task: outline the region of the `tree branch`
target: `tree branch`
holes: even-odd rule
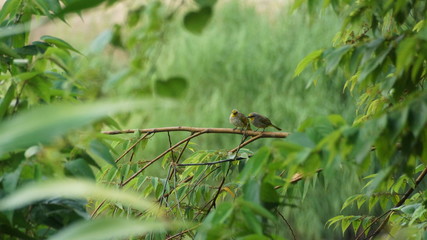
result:
[[[165,132],[180,131],[184,131],[196,133],[198,132],[209,133],[217,133],[240,134],[246,134],[246,136],[257,136],[265,138],[285,138],[290,134],[287,132],[267,132],[253,131],[249,130],[245,131],[235,129],[227,128],[206,128],[192,127],[179,126],[175,127],[164,127],[160,128],[142,129],[115,130],[111,131],[103,131],[102,133],[111,135],[122,134],[134,133],[134,132],[138,131],[142,133],[150,133]]]
[[[239,146],[229,151],[230,152],[232,153],[235,152],[243,147],[256,140],[263,137],[263,135],[258,135],[254,137],[249,139],[249,140],[246,141],[241,143],[240,144]]]
[[[397,208],[404,204],[404,202],[408,199],[415,189],[421,182],[427,174],[427,166],[422,172],[416,179],[415,183],[414,188],[409,188],[405,194],[400,200],[394,207],[395,208]],[[389,210],[385,218],[380,225],[371,235],[364,239],[371,239],[380,233],[385,226],[394,210]],[[360,235],[355,239],[359,239],[361,235]]]

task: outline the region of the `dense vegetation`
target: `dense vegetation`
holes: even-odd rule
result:
[[[426,226],[425,183],[427,147],[427,97],[424,89],[427,59],[425,18],[427,5],[425,1],[358,1],[340,0],[326,1],[298,0],[291,6],[265,8],[236,1],[194,0],[169,4],[156,0],[139,3],[129,2],[125,22],[112,25],[91,42],[83,38],[78,44],[88,48],[76,49],[71,42],[72,36],[59,38],[55,32],[30,42],[30,34],[38,27],[59,19],[65,23],[72,16],[78,14],[83,18],[92,10],[112,8],[118,0],[37,0],[33,1],[7,0],[0,11],[0,233],[2,239],[102,239],[111,238],[140,239],[364,239],[373,237],[397,239],[424,239]],[[155,128],[170,126],[229,127],[228,116],[234,107],[246,113],[255,111],[266,114],[290,135],[284,140],[261,138],[242,148],[235,148],[249,138],[241,134],[132,131],[125,133],[120,130]]]

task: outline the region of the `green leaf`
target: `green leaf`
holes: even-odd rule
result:
[[[241,222],[245,225],[246,225],[246,228],[250,231],[247,231],[251,233],[262,234],[263,229],[261,224],[261,218],[260,218],[255,214],[248,208],[244,207],[241,209],[241,213],[243,217],[244,221]]]
[[[172,77],[166,80],[159,80],[155,81],[155,92],[159,95],[163,97],[179,98],[185,95],[188,87],[188,83],[187,83],[186,79],[185,79],[181,77]]]
[[[307,65],[319,59],[322,54],[323,54],[324,50],[320,49],[322,50],[317,50],[312,52],[299,62],[295,70],[293,77],[299,76],[303,70],[307,67]]]
[[[3,22],[8,15],[11,16],[15,15],[15,13],[17,13],[22,0],[7,0],[3,5],[0,11],[0,22]]]
[[[343,218],[341,222],[341,227],[342,233],[344,233],[348,227],[349,227],[352,222],[351,220],[350,222],[350,219],[346,217],[347,218]]]
[[[83,10],[95,7],[108,0],[89,0],[91,1],[85,0],[68,0],[66,6],[60,11],[59,11],[57,15],[60,17],[62,17],[67,14],[72,13],[78,13]]]
[[[83,104],[64,104],[66,103],[46,105],[23,112],[12,119],[0,123],[0,156],[8,152],[24,148],[41,143],[45,143],[50,141],[55,137],[62,135],[69,131],[83,126],[108,115],[120,112],[128,111],[142,107],[143,102],[132,100],[126,101],[105,101]]]
[[[241,240],[268,240],[273,239],[268,237],[267,237],[263,235],[257,234],[252,234],[250,235],[249,235],[242,237],[236,239]]]
[[[195,0],[197,4],[201,7],[203,7],[207,6],[212,7],[216,4],[217,0]]]
[[[415,38],[406,38],[401,42],[400,42],[398,46],[396,51],[397,55],[396,72],[400,73],[402,71],[406,68],[411,64],[412,64],[414,56],[417,54],[416,47],[417,43],[417,39]]]
[[[106,30],[97,36],[95,40],[94,39],[90,45],[90,53],[94,54],[98,54],[102,52],[105,48],[111,41],[113,37],[113,32],[110,30]]]
[[[85,160],[80,158],[81,159],[72,160],[65,163],[65,169],[73,176],[77,177],[81,177],[90,179],[94,180],[96,179],[94,174],[92,170]]]
[[[0,42],[0,53],[2,53],[6,55],[10,56],[14,58],[20,58],[19,54],[11,48],[4,43],[5,42]]]
[[[238,203],[244,208],[249,209],[253,212],[257,214],[266,218],[267,218],[273,222],[277,222],[277,218],[269,211],[263,207],[259,205],[254,202],[248,201],[242,199],[238,199]]]
[[[374,58],[369,59],[362,67],[362,69],[358,79],[358,82],[361,82],[379,66],[383,66],[382,64],[392,48],[392,46],[390,46],[381,52]]]
[[[415,137],[418,137],[420,133],[424,128],[426,124],[427,120],[427,106],[426,102],[420,101],[416,101],[411,104],[409,112],[408,121],[409,128],[410,128]]]
[[[25,81],[33,78],[40,74],[42,72],[37,72],[37,71],[35,72],[26,72],[15,75],[14,78],[19,80],[20,81]]]
[[[53,44],[57,47],[62,49],[71,50],[75,52],[80,53],[80,52],[73,47],[68,43],[65,41],[59,38],[47,35],[45,35],[40,38],[40,39],[48,43]]]
[[[4,119],[3,118],[6,114],[8,109],[9,109],[11,103],[14,98],[15,94],[16,86],[14,83],[12,83],[5,94],[3,99],[1,99],[0,106],[0,119]]]
[[[328,227],[328,228],[332,226],[331,225],[335,224],[340,221],[344,218],[346,217],[343,215],[338,215],[340,216],[336,216],[332,218],[327,221]]]
[[[139,210],[144,211],[150,209],[158,209],[158,207],[154,207],[154,204],[145,199],[141,198],[138,194],[121,190],[108,188],[90,181],[75,179],[51,179],[47,181],[29,184],[16,191],[0,200],[0,210],[10,210],[19,208],[44,199],[61,197],[66,198],[80,199],[81,198],[88,198],[100,200],[104,200],[117,201]]]
[[[344,55],[352,49],[352,46],[350,45],[346,45],[332,50],[331,52],[327,53],[325,51],[325,58],[324,56],[326,63],[325,70],[328,74],[335,70]]]
[[[387,130],[389,133],[391,142],[395,141],[397,136],[399,136],[406,123],[408,116],[408,112],[409,112],[407,107],[405,107],[399,111],[394,111],[389,113],[387,117]]]
[[[261,147],[258,151],[247,163],[244,168],[239,177],[240,182],[246,182],[246,181],[255,177],[260,173],[267,161],[270,155],[270,149],[266,147]]]
[[[360,219],[357,219],[352,221],[352,225],[354,232],[358,232],[358,230],[362,222]]]
[[[306,133],[298,132],[292,134],[287,137],[286,141],[288,141],[299,145],[308,148],[313,148],[317,145],[308,137]]]
[[[82,240],[88,240],[119,239],[130,238],[143,235],[150,232],[160,232],[171,227],[170,225],[160,221],[151,222],[132,219],[118,218],[109,218],[105,219],[98,219],[87,221],[81,221],[66,228],[47,239],[50,240],[73,240],[77,239]]]
[[[260,192],[260,196],[262,203],[263,201],[264,206],[268,207],[277,206],[279,203],[280,197],[275,188],[273,185],[267,182],[263,182],[261,185]]]
[[[367,122],[362,126],[360,126],[356,142],[353,149],[353,154],[355,155],[355,159],[356,163],[361,163],[366,157],[371,150],[373,144],[386,126],[387,120],[385,115],[377,119],[371,120]]]
[[[187,13],[184,18],[184,25],[187,30],[195,34],[200,34],[205,28],[208,24],[210,20],[212,17],[212,7],[210,6],[205,6],[200,9],[200,10]]]
[[[110,148],[107,145],[100,141],[96,139],[95,139],[90,142],[88,152],[90,154],[100,158],[115,167],[116,167],[115,159],[113,157],[110,152]]]
[[[380,185],[384,180],[390,173],[392,169],[390,166],[384,169],[380,170],[366,187],[367,195],[372,195],[372,194]],[[370,201],[373,198],[378,199],[375,197],[371,197]]]
[[[16,170],[10,173],[4,174],[2,177],[2,181],[3,189],[6,193],[10,193],[14,191],[16,189],[21,173],[22,168],[20,167],[19,166]]]
[[[233,209],[233,204],[230,202],[223,202],[225,203],[221,203],[214,212],[213,212],[209,222],[215,225],[217,224],[221,224],[225,223],[228,218],[232,215],[234,208]]]

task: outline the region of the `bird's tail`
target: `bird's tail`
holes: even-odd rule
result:
[[[271,126],[275,128],[279,131],[283,130],[282,129],[272,124]]]

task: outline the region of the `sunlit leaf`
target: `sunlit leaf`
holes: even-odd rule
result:
[[[63,134],[73,129],[79,128],[105,116],[119,112],[129,111],[133,109],[140,108],[143,103],[136,101],[101,101],[97,102],[84,104],[54,104],[43,106],[24,112],[9,120],[0,123],[0,155],[14,150],[18,150],[35,144],[48,142],[54,138]]]
[[[48,181],[29,184],[21,188],[0,200],[0,210],[5,210],[16,209],[44,199],[61,197],[64,198],[71,198],[75,199],[84,198],[91,198],[101,200],[117,201],[139,210],[143,211],[154,208],[154,204],[134,193],[128,192],[122,190],[107,188],[90,181],[74,179],[52,179]]]
[[[296,68],[293,76],[295,77],[300,75],[301,73],[308,65],[309,64],[319,59],[322,54],[323,54],[324,50],[318,50],[314,51],[308,55],[303,59],[299,62]]]
[[[40,39],[48,43],[53,44],[57,47],[60,48],[74,51],[75,52],[79,53],[79,51],[77,50],[68,43],[65,41],[59,38],[47,35],[45,35],[40,38]]]
[[[93,240],[116,239],[120,239],[143,235],[150,232],[159,232],[170,228],[170,225],[159,221],[153,222],[121,218],[107,218],[105,219],[98,219],[87,221],[81,221],[66,228],[47,239],[50,240],[73,240],[77,239],[82,240]]]

